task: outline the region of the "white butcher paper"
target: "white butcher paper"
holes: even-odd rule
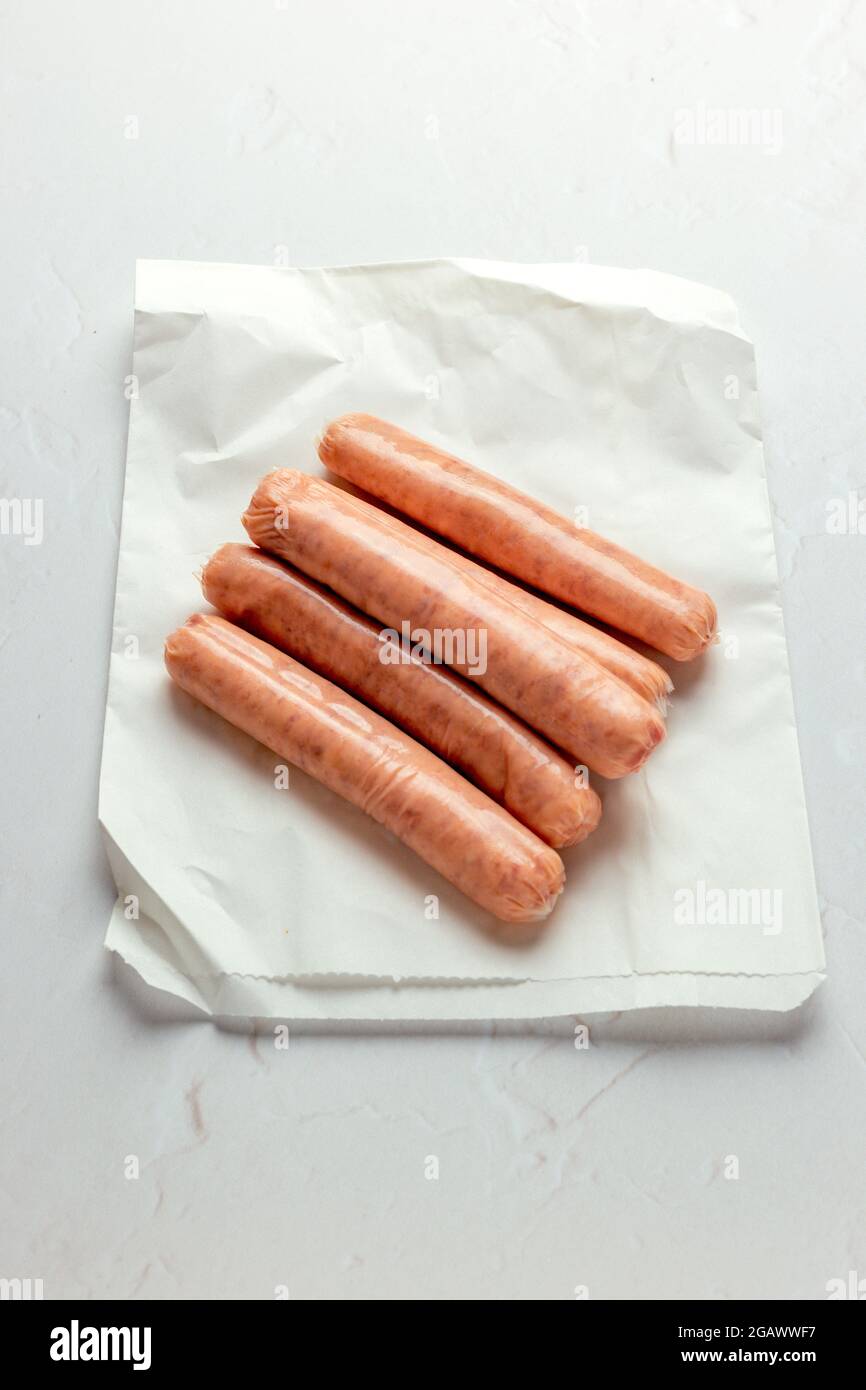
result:
[[[144,260],[137,265],[132,400],[100,793],[100,818],[119,895],[105,941],[149,982],[213,1014],[287,1018],[415,1020],[525,1018],[669,1005],[790,1009],[823,979],[824,962],[762,450],[753,349],[726,294],[666,275],[574,264],[530,265],[444,260],[317,270]],[[261,475],[283,465],[321,475],[314,442],[328,420],[350,410],[381,415],[486,469],[714,596],[722,640],[692,665],[665,662],[676,683],[666,740],[639,774],[614,782],[595,781],[605,802],[601,828],[582,845],[564,852],[568,885],[544,928],[522,946],[501,937],[491,919],[370,819],[294,768],[287,789],[274,785],[278,758],[173,687],[162,665],[165,636],[205,604],[195,574],[221,542],[246,539],[239,518]]]

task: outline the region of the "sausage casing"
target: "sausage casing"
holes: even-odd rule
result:
[[[613,636],[512,582],[496,572],[460,554],[458,558],[468,573],[486,582],[530,617],[557,633],[563,640],[629,685],[644,698],[651,701],[664,714],[673,684],[667,672],[657,663]]]
[[[246,628],[351,692],[452,764],[543,839],[557,848],[580,842],[597,827],[602,803],[594,789],[582,784],[565,758],[525,725],[447,667],[432,664],[410,648],[383,643],[377,625],[307,576],[253,547],[231,543],[222,546],[205,565],[202,576],[203,595],[229,620]]]
[[[196,699],[370,815],[482,907],[506,922],[534,922],[548,916],[564,883],[564,869],[557,853],[441,760],[345,692],[286,655],[216,615],[195,614],[166,640],[165,663],[173,680]]]
[[[350,413],[329,425],[320,442],[319,455],[326,468],[490,563],[553,596],[636,637],[677,660],[689,660],[698,655],[716,635],[716,610],[708,594],[677,580],[591,530],[576,527],[559,513],[489,474],[384,421],[368,415]]]
[[[637,769],[665,735],[664,724],[657,710],[614,676],[529,617],[491,587],[467,574],[450,550],[375,507],[319,479],[291,470],[278,470],[263,478],[242,520],[252,541],[296,566],[390,628],[453,638],[448,663],[573,757],[605,777],[619,777]],[[469,658],[470,643],[484,652],[483,667]]]

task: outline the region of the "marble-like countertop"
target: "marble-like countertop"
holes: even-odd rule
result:
[[[0,1277],[42,1278],[46,1297],[271,1298],[281,1285],[295,1298],[461,1298],[826,1297],[828,1281],[866,1276],[866,1015],[864,1011],[864,561],[863,364],[866,351],[866,6],[861,0],[606,4],[598,0],[419,0],[409,7],[386,0],[229,0],[136,6],[128,0],[93,0],[83,9],[39,0],[8,14],[0,75],[8,117],[0,167],[3,190],[0,373],[1,495],[43,499],[43,544],[0,535],[4,731],[0,896],[4,933]],[[593,1019],[591,1048],[575,1049],[572,1023],[490,1028],[295,1029],[285,1051],[267,1033],[216,1026],[144,986],[100,946],[113,894],[96,823],[96,798],[123,476],[134,260],[138,256],[320,265],[445,255],[649,266],[715,284],[733,294],[758,353],[769,481],[829,972],[827,983],[795,1014],[651,1012]]]

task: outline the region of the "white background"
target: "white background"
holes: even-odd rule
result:
[[[594,1297],[825,1297],[828,1279],[866,1276],[866,1021],[864,1017],[864,535],[827,533],[828,504],[865,485],[862,438],[866,333],[866,6],[862,3],[576,3],[534,0],[268,1],[134,5],[4,3],[0,439],[1,495],[44,498],[44,544],[1,535],[3,1032],[0,1276],[43,1278],[46,1296],[270,1298],[279,1284],[297,1298],[573,1298],[581,1285]],[[457,1029],[295,1029],[288,1052],[275,1050],[270,1032],[221,1029],[148,990],[100,946],[114,894],[96,826],[96,798],[123,470],[135,257],[327,264],[451,255],[536,261],[575,258],[671,271],[731,291],[757,348],[772,501],[830,980],[797,1014],[641,1013],[592,1020],[592,1047],[575,1050],[571,1024]],[[781,112],[782,144],[684,145],[674,137],[684,108],[700,125],[702,108]],[[139,1157],[139,1180],[124,1178],[126,1155]],[[726,1155],[739,1158],[739,1179],[725,1178]],[[439,1181],[424,1178],[429,1155],[439,1158]]]

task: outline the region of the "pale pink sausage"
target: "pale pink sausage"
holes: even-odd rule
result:
[[[678,660],[689,660],[698,655],[715,636],[717,617],[709,595],[672,577],[590,530],[580,529],[552,509],[489,474],[384,421],[365,414],[349,414],[329,425],[319,445],[319,457],[328,469],[507,573],[637,638]]]
[[[618,679],[522,612],[490,586],[469,576],[450,550],[376,508],[321,480],[290,470],[277,470],[262,480],[242,521],[254,542],[301,569],[394,631],[409,630],[452,641],[447,662],[577,760],[604,776],[619,777],[638,768],[664,736],[664,724],[656,709]],[[483,652],[483,664],[473,658]]]
[[[226,543],[205,565],[202,576],[203,595],[228,619],[248,629],[357,696],[449,762],[548,843],[558,848],[579,843],[598,826],[602,804],[595,791],[575,778],[575,769],[537,734],[448,668],[431,664],[409,649],[381,641],[380,629],[365,616],[307,576],[253,547]]]
[[[172,679],[189,694],[371,816],[473,900],[505,922],[531,922],[548,916],[564,884],[564,869],[557,853],[434,755],[345,692],[286,655],[216,615],[194,615],[166,640],[165,662]]]

